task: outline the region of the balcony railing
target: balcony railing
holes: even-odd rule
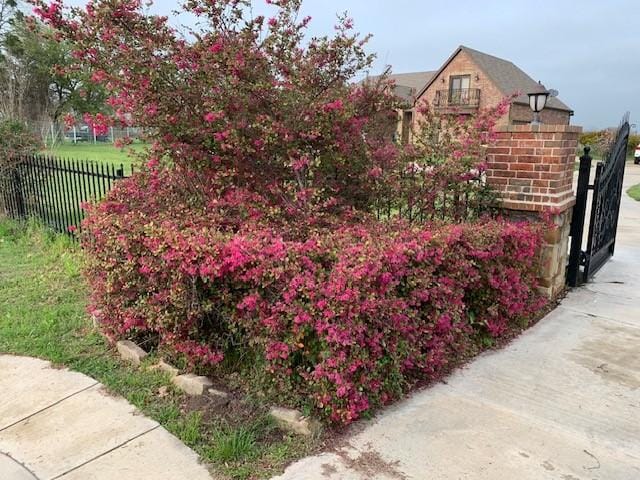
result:
[[[480,89],[470,88],[460,89],[438,90],[434,99],[434,106],[437,108],[478,108],[480,101]]]

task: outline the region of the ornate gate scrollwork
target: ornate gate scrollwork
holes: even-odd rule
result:
[[[576,286],[583,282],[587,282],[607,261],[614,253],[616,236],[623,185],[628,139],[630,131],[628,112],[623,118],[622,122],[603,160],[597,163],[594,182],[590,186],[589,181],[591,166],[590,150],[587,146],[581,158],[576,201],[571,228],[571,249],[568,268],[567,281],[570,286]],[[582,249],[582,242],[589,189],[593,191],[586,251]]]

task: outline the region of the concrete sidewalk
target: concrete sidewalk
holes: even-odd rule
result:
[[[205,467],[199,464],[197,455],[166,431],[156,422],[144,417],[125,401],[108,395],[96,381],[79,373],[54,368],[47,362],[29,358],[0,355],[0,480],[176,480],[180,479],[199,480],[212,480]]]
[[[589,285],[572,291],[557,309],[503,350],[485,354],[440,384],[417,393],[407,400],[384,412],[340,448],[299,462],[290,467],[278,480],[300,480],[325,479],[358,480],[381,479],[468,480],[640,480],[640,204],[623,193],[623,199],[616,254]],[[640,182],[640,167],[630,165],[626,171],[625,189]]]

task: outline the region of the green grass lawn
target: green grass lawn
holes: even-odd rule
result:
[[[95,329],[85,312],[87,288],[81,275],[82,253],[67,237],[54,235],[34,224],[24,225],[0,218],[0,352],[42,358],[88,375],[103,383],[110,391],[125,398],[147,415],[155,419],[194,450],[220,474],[233,479],[254,479],[267,478],[281,471],[288,462],[309,453],[318,443],[318,439],[304,440],[279,431],[266,414],[267,407],[256,400],[234,400],[224,412],[206,404],[197,404],[173,388],[166,374],[146,369],[156,360],[152,354],[139,370],[120,361],[113,349]]]
[[[130,171],[133,159],[130,155],[130,148],[136,152],[140,152],[144,150],[147,145],[140,143],[135,143],[123,149],[116,148],[113,144],[107,143],[99,143],[95,144],[87,142],[79,142],[76,144],[69,142],[65,142],[42,152],[44,154],[51,155],[56,157],[80,160],[89,160],[94,162],[109,163],[116,165],[122,164],[126,167],[126,171]]]
[[[637,201],[640,201],[640,184],[633,186],[627,190],[627,194],[632,198]]]

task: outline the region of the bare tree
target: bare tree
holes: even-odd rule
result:
[[[19,104],[25,93],[25,87],[15,82],[18,78],[22,77],[22,73],[16,71],[16,65],[12,64],[7,54],[6,45],[7,32],[8,32],[18,11],[18,0],[0,0],[0,81],[2,81],[3,88],[0,94],[0,118],[20,118],[16,115],[21,109]]]
[[[9,25],[14,16],[18,10],[18,0],[0,0],[0,33],[4,33]]]
[[[34,133],[38,134],[45,143],[59,141],[63,135],[62,117],[67,113],[79,114],[94,113],[104,110],[106,93],[102,87],[95,86],[82,74],[61,73],[65,66],[72,62],[72,44],[55,38],[51,29],[38,21],[28,22],[21,8],[25,5],[24,0],[0,0],[0,91],[0,119],[19,120],[28,124]]]

